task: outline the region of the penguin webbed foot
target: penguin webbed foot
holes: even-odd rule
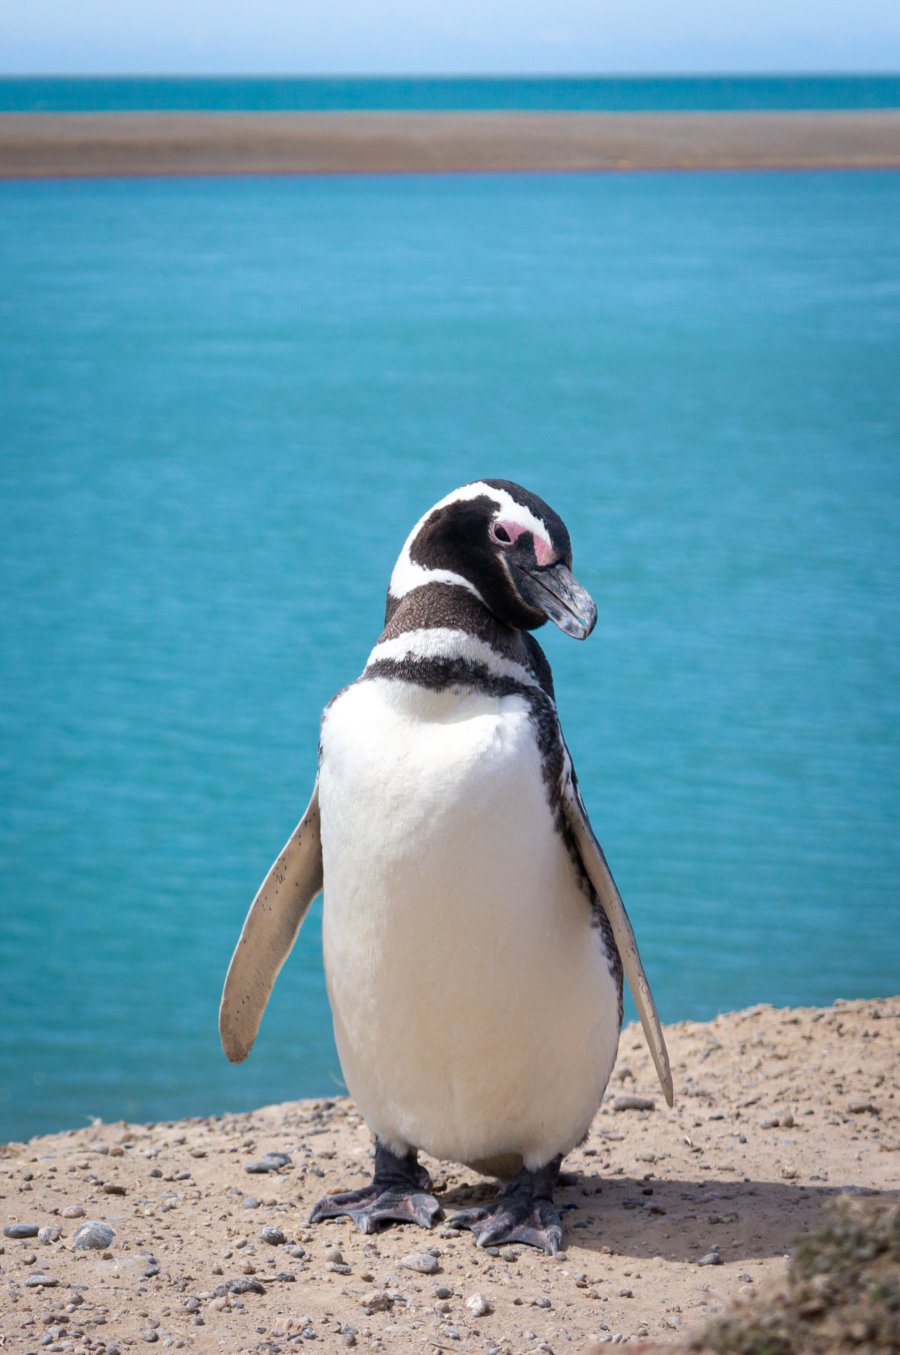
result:
[[[317,1223],[327,1218],[350,1217],[364,1233],[373,1233],[382,1225],[393,1223],[412,1223],[430,1229],[443,1212],[439,1203],[430,1192],[431,1180],[426,1170],[419,1165],[414,1150],[401,1159],[376,1138],[374,1179],[370,1186],[324,1197],[311,1211],[309,1223]]]
[[[544,1167],[534,1171],[523,1169],[492,1203],[459,1211],[449,1218],[448,1227],[470,1229],[478,1247],[516,1243],[536,1247],[553,1256],[561,1249],[563,1237],[562,1222],[551,1195],[559,1175],[560,1158],[556,1158]]]

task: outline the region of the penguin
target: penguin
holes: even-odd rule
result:
[[[555,1255],[564,1235],[553,1197],[563,1159],[588,1133],[613,1068],[622,1020],[623,970],[630,986],[666,1101],[673,1104],[672,1081],[664,1039],[628,916],[585,809],[557,713],[550,665],[532,633],[549,620],[570,637],[585,640],[596,624],[597,606],[573,576],[570,537],[562,519],[536,495],[509,480],[487,479],[464,485],[437,502],[410,531],[390,578],[384,628],[360,676],[331,700],[322,716],[317,777],[309,805],[252,903],[225,979],[218,1026],[226,1055],[235,1063],[248,1056],[271,990],[313,898],[323,891],[323,954],[328,995],[343,1078],[376,1141],[372,1184],[329,1196],[314,1206],[310,1223],[347,1215],[366,1233],[395,1222],[431,1227],[444,1214],[417,1153],[466,1164],[504,1181],[495,1200],[451,1214],[449,1226],[470,1230],[479,1247],[520,1242]]]

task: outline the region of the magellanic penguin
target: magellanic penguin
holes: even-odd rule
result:
[[[613,1067],[621,1024],[623,966],[668,1104],[672,1104],[672,1083],[663,1036],[626,912],[586,813],[557,717],[550,666],[531,632],[550,619],[567,634],[583,640],[596,624],[596,606],[572,575],[570,539],[562,520],[538,497],[508,480],[483,480],[455,490],[424,515],[409,535],[390,579],[385,627],[360,677],[331,700],[322,718],[318,776],[309,807],[253,901],[226,978],[219,1027],[225,1052],[236,1063],[248,1055],[273,985],[313,898],[323,889],[323,949],[336,1042],[347,1087],[376,1138],[373,1184],[324,1198],[310,1220],[349,1215],[366,1233],[391,1220],[430,1226],[442,1213],[417,1150],[511,1179],[494,1202],[453,1214],[450,1225],[471,1229],[479,1245],[521,1242],[555,1253],[563,1242],[561,1222],[552,1198],[562,1159],[588,1132]]]

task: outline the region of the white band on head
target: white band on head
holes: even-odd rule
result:
[[[461,575],[449,570],[433,569],[414,563],[411,558],[412,545],[425,523],[436,511],[456,502],[466,502],[485,495],[497,504],[500,511],[540,538],[549,540],[549,532],[545,524],[534,514],[505,490],[478,481],[456,489],[430,508],[420,519],[410,533],[396,562],[389,585],[389,597],[399,601],[415,588],[431,583],[446,583],[464,587],[483,603],[484,599],[472,583]]]

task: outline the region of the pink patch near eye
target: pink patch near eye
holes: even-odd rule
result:
[[[524,527],[512,521],[495,521],[491,526],[491,534],[494,539],[504,544],[513,544],[524,531]]]
[[[534,535],[534,547],[536,559],[539,566],[543,566],[551,564],[554,559],[554,553],[549,543],[536,533]]]

